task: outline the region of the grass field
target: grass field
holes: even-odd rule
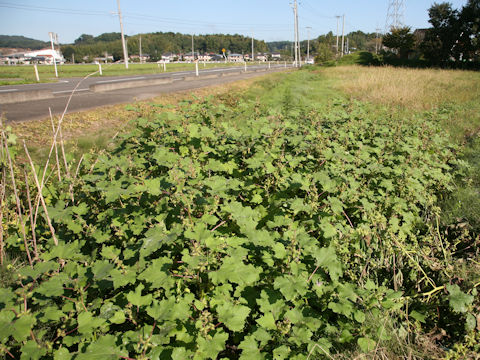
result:
[[[70,115],[63,127],[72,155],[67,157],[71,172],[61,164],[50,169],[48,186],[42,192],[61,245],[55,246],[46,217],[39,215],[38,222],[15,216],[18,207],[29,214],[28,197],[5,196],[3,237],[7,253],[0,275],[5,305],[0,308],[0,320],[15,324],[4,329],[0,352],[10,349],[12,358],[21,353],[60,357],[71,351],[80,359],[95,357],[202,359],[419,359],[474,359],[480,351],[480,257],[475,198],[479,194],[478,161],[478,73],[349,66],[345,67],[310,67],[287,74],[274,74],[236,84]],[[28,140],[50,137],[51,124],[46,121],[14,125],[13,132]],[[21,149],[14,147],[15,137],[8,133],[2,138],[23,161]],[[25,251],[29,248],[43,260],[29,267]],[[37,162],[45,161],[44,142],[37,142]],[[37,235],[38,249],[28,244],[31,231]],[[16,174],[26,176],[20,164]],[[84,154],[83,163],[77,168],[78,158]],[[30,187],[34,199],[38,191]],[[25,193],[25,182],[18,185]]]
[[[103,76],[137,75],[161,73],[164,72],[162,64],[151,63],[141,64],[130,63],[128,71],[123,64],[102,64],[102,68]],[[0,66],[0,85],[12,85],[19,84],[36,83],[34,69],[32,65],[21,65],[17,66]],[[58,74],[60,78],[83,77],[99,70],[98,65],[89,64],[81,65],[72,65],[66,64],[64,65],[58,65]],[[52,82],[56,81],[54,67],[47,65],[39,65],[38,69],[41,82]],[[177,63],[168,63],[166,66],[167,72],[182,71],[191,71],[195,70],[195,64],[187,63],[183,64]],[[221,67],[244,66],[244,63],[204,63],[199,63],[199,70]],[[94,76],[100,76],[98,73]]]

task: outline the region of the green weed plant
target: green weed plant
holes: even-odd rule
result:
[[[183,103],[176,111],[166,111],[159,106],[151,118],[138,118],[134,130],[122,136],[111,153],[84,156],[76,181],[54,182],[42,191],[60,244],[55,245],[43,211],[35,227],[26,215],[23,220],[28,235],[34,227],[40,255],[32,264],[9,266],[0,295],[0,353],[6,357],[26,359],[52,358],[57,359],[292,359],[329,358],[348,349],[373,354],[385,343],[406,341],[409,336],[455,320],[457,326],[448,334],[454,340],[475,332],[478,301],[475,285],[457,281],[449,266],[457,245],[441,237],[433,225],[439,216],[438,199],[453,189],[454,150],[433,122],[425,122],[419,129],[407,121],[394,123],[388,118],[370,118],[367,107],[359,102],[313,103],[295,106],[293,93],[280,91],[275,108],[253,100],[240,100],[231,106],[209,100]],[[7,254],[25,253],[20,226],[12,212],[3,227]]]

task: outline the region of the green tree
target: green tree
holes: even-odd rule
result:
[[[456,56],[466,60],[479,60],[480,53],[480,0],[469,0],[467,4],[464,6],[459,15],[460,30],[461,30],[458,43],[461,46],[456,46],[455,53],[461,53]]]
[[[95,41],[111,42],[112,41],[121,40],[121,33],[113,32],[109,33],[104,33],[94,38]]]
[[[452,58],[455,58],[455,50],[457,50],[457,59],[458,57],[458,42],[461,32],[460,28],[459,15],[458,11],[452,8],[452,4],[444,2],[439,4],[435,2],[429,10],[429,21],[432,26],[432,28],[427,31],[425,38],[420,47],[426,59],[430,60],[433,64],[439,64],[447,62]]]
[[[407,58],[410,51],[414,48],[415,42],[415,38],[411,31],[411,27],[402,27],[400,28],[392,28],[390,33],[386,34],[383,38],[383,43],[385,47],[392,49],[397,53],[400,58]]]
[[[332,50],[331,46],[325,43],[320,43],[318,46],[317,50],[317,54],[315,58],[315,63],[321,64],[333,59],[335,55],[334,54]]]
[[[69,45],[65,46],[62,46],[61,50],[64,57],[69,60],[72,61],[73,61],[73,54],[75,53],[75,49],[73,46]]]

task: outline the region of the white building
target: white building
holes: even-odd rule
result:
[[[161,62],[165,62],[167,63],[172,62],[180,58],[180,55],[169,52],[169,53],[162,54],[161,58]]]
[[[24,55],[26,59],[31,58],[40,57],[45,58],[45,62],[48,63],[52,64],[54,58],[57,63],[64,64],[65,60],[63,56],[58,50],[53,50],[48,48],[46,49],[38,50],[26,53]]]
[[[189,62],[194,62],[196,57],[194,53],[193,56],[191,52],[183,55],[183,60]]]
[[[228,57],[228,61],[231,62],[243,62],[244,60],[244,56],[241,54],[229,54]]]
[[[268,56],[267,54],[259,53],[255,56],[255,60],[257,61],[266,62],[268,60]]]
[[[209,54],[198,55],[198,60],[202,62],[207,62],[211,61],[213,56]]]

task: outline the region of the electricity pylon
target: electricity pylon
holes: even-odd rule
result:
[[[387,15],[385,26],[385,33],[389,32],[392,28],[396,29],[404,26],[405,0],[389,0]]]

